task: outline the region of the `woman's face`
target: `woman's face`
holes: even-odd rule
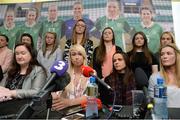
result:
[[[75,30],[77,34],[83,34],[85,30],[86,25],[85,24],[83,21],[78,21],[78,23],[76,25]]]
[[[21,43],[26,43],[30,45],[31,45],[32,41],[31,43],[31,38],[30,38],[27,36],[23,36],[21,41],[23,42]]]
[[[115,16],[114,17],[118,15],[119,11],[119,8],[117,3],[115,2],[109,2],[107,6],[108,12],[109,17]]]
[[[165,34],[162,35],[161,40],[161,45],[163,46],[173,42],[172,37],[171,39],[171,35],[165,33]]]
[[[84,58],[80,51],[74,50],[70,52],[71,60],[72,64],[75,66],[79,66],[83,65]]]
[[[142,22],[147,22],[152,21],[152,12],[151,14],[150,10],[142,10],[141,12],[141,16]]]
[[[13,23],[14,21],[14,13],[12,12],[8,12],[5,19],[7,23]]]
[[[27,19],[28,23],[32,23],[36,21],[36,16],[37,18],[36,13],[35,11],[29,11],[27,15]]]
[[[135,46],[138,47],[142,47],[144,44],[144,39],[142,35],[141,34],[137,34],[135,37]]]
[[[22,45],[23,46],[20,46],[16,47],[15,52],[15,54],[16,62],[21,66],[29,65],[30,61],[31,61],[32,57],[30,53],[26,47]]]
[[[112,41],[113,37],[113,33],[111,29],[106,29],[103,33],[103,37],[104,41]]]
[[[46,44],[47,45],[53,45],[55,42],[55,38],[54,34],[48,33],[46,33],[46,38],[45,36]]]
[[[126,64],[124,59],[122,55],[118,53],[114,55],[113,58],[113,64],[116,70],[122,73],[125,72]]]
[[[50,6],[48,13],[49,19],[51,20],[55,20],[57,17],[57,7],[53,6]]]
[[[175,52],[173,48],[167,46],[167,47],[161,49],[161,54],[160,52],[161,57],[160,55],[162,65],[165,67],[169,67],[174,65],[176,62],[176,56]]]
[[[73,10],[74,16],[78,16],[81,17],[83,12],[83,9],[81,4],[76,4],[73,6]]]

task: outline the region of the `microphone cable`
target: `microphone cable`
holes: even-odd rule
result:
[[[112,109],[107,118],[107,120],[109,120],[113,113],[114,105],[115,107],[116,94],[115,90],[113,90],[114,96],[113,100]]]

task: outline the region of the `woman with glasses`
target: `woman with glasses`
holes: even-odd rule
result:
[[[34,52],[34,51],[30,45],[24,43],[20,43],[15,46],[14,57],[13,62],[10,69],[9,70],[6,77],[1,81],[0,85],[0,101],[3,101],[15,98],[30,98],[34,95],[38,93],[41,88],[43,87],[46,82],[46,73],[42,66],[39,64],[35,56],[36,56]]]
[[[65,46],[63,59],[66,61],[68,61],[69,55],[69,49],[70,49],[72,45],[74,45],[78,44],[84,47],[87,55],[87,61],[89,66],[90,63],[92,58],[93,50],[93,42],[87,38],[87,32],[86,34],[87,29],[86,22],[85,24],[84,20],[81,19],[77,21],[73,29],[72,38],[72,39],[67,40]]]

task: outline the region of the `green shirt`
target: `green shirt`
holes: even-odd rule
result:
[[[113,30],[115,34],[115,44],[120,47],[124,50],[125,48],[123,44],[124,44],[126,43],[122,41],[124,40],[123,37],[123,33],[131,32],[130,31],[131,29],[128,23],[125,19],[126,18],[119,17],[118,19],[114,20],[109,19],[105,16],[104,16],[100,18],[99,18],[96,23],[95,25],[97,30],[99,30],[102,34],[102,30],[103,32],[104,28],[109,27],[111,27]]]
[[[19,37],[19,31],[20,27],[18,26],[16,26],[12,29],[8,29],[4,27],[4,25],[0,27],[0,33],[6,35],[9,39],[8,44],[8,48],[12,50],[13,50],[14,47],[17,42],[17,41]]]
[[[42,39],[45,40],[44,38],[47,31],[48,32],[54,32],[58,35],[57,36],[58,43],[61,37],[61,32],[63,21],[62,19],[57,19],[57,21],[53,22],[51,22],[47,21],[47,20],[43,22],[41,31],[42,33]]]
[[[38,40],[40,36],[39,34],[41,27],[41,23],[37,23],[32,27],[30,27],[24,24],[25,25],[22,25],[20,33],[22,36],[23,33],[27,33],[31,35],[33,39],[34,46],[37,50],[38,45],[37,47]]]
[[[148,47],[150,51],[154,53],[158,52],[160,45],[160,37],[163,31],[162,27],[158,24],[156,23],[155,23],[151,26],[153,27],[147,28],[143,27],[142,24],[140,24],[136,26],[135,27],[136,32],[142,31],[143,32],[144,32],[148,40]]]

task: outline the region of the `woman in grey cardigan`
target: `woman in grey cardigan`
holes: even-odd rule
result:
[[[34,50],[29,45],[24,43],[20,43],[15,46],[14,57],[14,59],[12,65],[7,74],[7,77],[1,81],[1,85],[5,86],[4,87],[0,86],[0,101],[3,101],[15,98],[29,98],[38,93],[41,88],[43,87],[46,82],[46,73],[43,67],[38,63]]]

